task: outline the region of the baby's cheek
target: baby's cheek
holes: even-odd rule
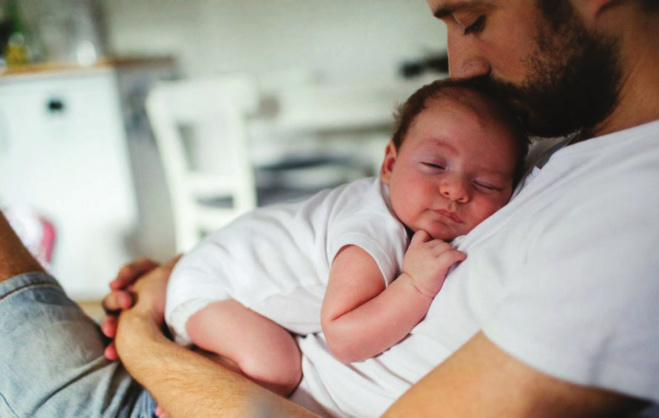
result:
[[[475,226],[486,219],[492,215],[504,206],[505,206],[506,202],[501,200],[486,200],[481,203],[477,211],[476,221]]]

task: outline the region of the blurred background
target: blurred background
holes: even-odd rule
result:
[[[424,83],[446,76],[446,32],[421,0],[0,0],[0,205],[26,242],[77,300],[100,299],[120,265],[140,254],[161,260],[190,247],[208,231],[257,206],[300,199],[312,193],[363,176],[376,174],[393,124],[393,108]]]

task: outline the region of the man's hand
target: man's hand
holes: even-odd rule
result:
[[[124,310],[139,314],[149,318],[155,324],[159,326],[164,322],[164,315],[167,283],[174,266],[178,260],[178,257],[158,266],[140,276],[138,280],[131,285],[131,293],[133,304],[131,308]]]
[[[135,347],[135,341],[136,329],[149,330],[152,336],[163,339],[162,327],[164,319],[167,283],[177,259],[174,259],[151,270],[140,277],[132,286],[133,306],[123,311],[119,317],[115,340],[116,352],[127,367],[126,353],[132,354],[131,347]],[[134,326],[139,323],[137,328]]]
[[[403,265],[403,273],[408,275],[411,279],[415,287],[423,294],[432,298],[438,293],[443,284],[449,269],[454,264],[462,261],[466,258],[466,254],[453,249],[451,245],[441,240],[433,240],[427,232],[420,230],[415,233],[412,239],[404,258]]]
[[[116,277],[110,284],[111,292],[105,297],[102,303],[107,314],[101,324],[101,328],[104,335],[112,339],[116,337],[118,321],[118,316],[122,310],[128,309],[132,307],[135,301],[133,292],[135,282],[146,273],[160,266],[158,262],[145,258],[139,258],[121,267]],[[113,340],[106,348],[104,353],[105,357],[111,360],[118,360],[118,354]],[[167,263],[170,270],[180,257],[180,256]]]

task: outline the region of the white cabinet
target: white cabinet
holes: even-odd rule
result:
[[[166,197],[161,196],[164,185],[159,180],[159,173],[151,173],[152,178],[135,177],[135,165],[157,168],[157,156],[149,138],[139,138],[138,122],[129,118],[139,118],[141,101],[149,82],[165,74],[162,69],[155,72],[130,70],[125,78],[121,69],[108,66],[84,71],[60,71],[0,77],[0,206],[28,206],[49,219],[55,226],[57,234],[52,270],[70,296],[77,299],[96,299],[107,292],[107,284],[121,264],[142,252],[154,254],[159,250],[145,248],[138,239],[144,232],[140,221],[149,215],[144,213],[144,196],[140,195],[139,184],[150,184],[154,189],[152,193],[166,204]],[[144,144],[129,144],[129,141],[148,141]],[[163,248],[161,252],[172,252],[174,247]],[[168,221],[166,214],[160,217],[164,223]]]

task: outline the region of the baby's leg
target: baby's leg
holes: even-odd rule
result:
[[[243,373],[255,382],[276,393],[287,396],[296,388],[301,378],[301,359],[299,349],[292,336],[288,331],[269,319],[251,310],[234,300],[225,300],[212,303],[190,317],[186,326],[187,333],[194,344],[205,350],[214,352],[235,362]]]

